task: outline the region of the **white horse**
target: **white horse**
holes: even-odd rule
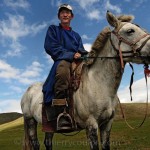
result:
[[[89,141],[91,150],[99,150],[98,137],[98,129],[100,130],[101,146],[103,150],[110,150],[110,134],[111,128],[115,113],[116,107],[118,102],[117,91],[121,81],[123,72],[124,66],[127,62],[131,62],[139,64],[150,64],[150,35],[138,26],[129,22],[134,18],[131,16],[124,16],[116,17],[108,11],[107,13],[107,17],[108,23],[114,28],[112,32],[109,27],[106,28],[99,34],[92,47],[92,50],[89,54],[88,62],[87,60],[88,65],[84,67],[79,88],[73,95],[74,101],[74,110],[75,120],[81,128],[86,129],[87,137]],[[24,149],[28,150],[32,149],[39,150],[40,148],[37,137],[37,123],[42,123],[42,104],[43,100],[42,87],[43,83],[36,83],[29,87],[23,96],[21,102],[22,111],[24,115],[25,135]],[[53,132],[49,133],[45,133],[45,138],[44,143],[47,150],[52,150],[52,144]]]

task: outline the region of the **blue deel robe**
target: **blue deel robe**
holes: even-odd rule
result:
[[[54,63],[46,80],[43,86],[42,93],[43,91],[44,99],[44,103],[47,104],[51,104],[52,100],[54,97],[54,89],[55,79],[56,69],[58,65],[61,60],[65,60],[71,62],[73,61],[74,54],[77,52],[81,53],[83,55],[87,54],[87,51],[84,49],[82,41],[80,35],[71,29],[69,30],[63,29],[60,24],[59,26],[58,26],[53,25],[49,26],[45,39],[44,47],[46,51],[51,57],[54,61]]]

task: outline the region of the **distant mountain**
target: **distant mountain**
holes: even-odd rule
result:
[[[0,116],[0,125],[6,123],[10,122],[19,118],[23,116],[21,113],[13,112],[9,112],[11,113],[1,113]]]

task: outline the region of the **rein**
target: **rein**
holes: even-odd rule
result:
[[[120,101],[118,97],[118,100],[120,107],[122,115],[122,117],[125,121],[125,122],[129,128],[133,130],[136,129],[140,128],[144,123],[147,117],[148,111],[148,96],[147,94],[147,99],[145,113],[144,118],[142,122],[140,123],[142,124],[137,125],[139,126],[133,127],[129,124],[127,120],[123,109]]]
[[[148,90],[147,77],[149,77],[150,75],[150,70],[147,68],[149,68],[148,65],[144,65],[144,72],[146,84],[147,95],[146,106],[144,118],[142,122],[138,126],[134,127],[133,127],[129,124],[127,120],[123,109],[120,101],[118,97],[118,99],[122,115],[122,117],[125,121],[125,122],[129,128],[134,129],[132,130],[140,128],[144,123],[147,117],[148,113]],[[133,79],[134,73],[133,67],[129,62],[131,69],[132,67],[132,73],[131,78],[130,85],[129,89],[130,87],[130,92],[131,102],[132,100],[132,91],[131,87],[133,83]]]
[[[120,59],[120,57],[118,56],[111,56],[113,57],[109,56],[83,56],[79,58],[78,59],[78,60],[82,60],[93,59],[97,58],[100,59]],[[150,56],[121,56],[124,58],[137,58],[140,57],[138,58],[150,59]]]

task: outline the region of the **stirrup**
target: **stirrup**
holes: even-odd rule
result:
[[[64,112],[59,114],[57,118],[57,132],[62,132],[66,133],[69,132],[74,131],[74,127],[72,118],[71,117],[66,111],[64,108]],[[62,120],[65,119],[67,124],[65,124],[63,125],[61,121],[62,118]]]

